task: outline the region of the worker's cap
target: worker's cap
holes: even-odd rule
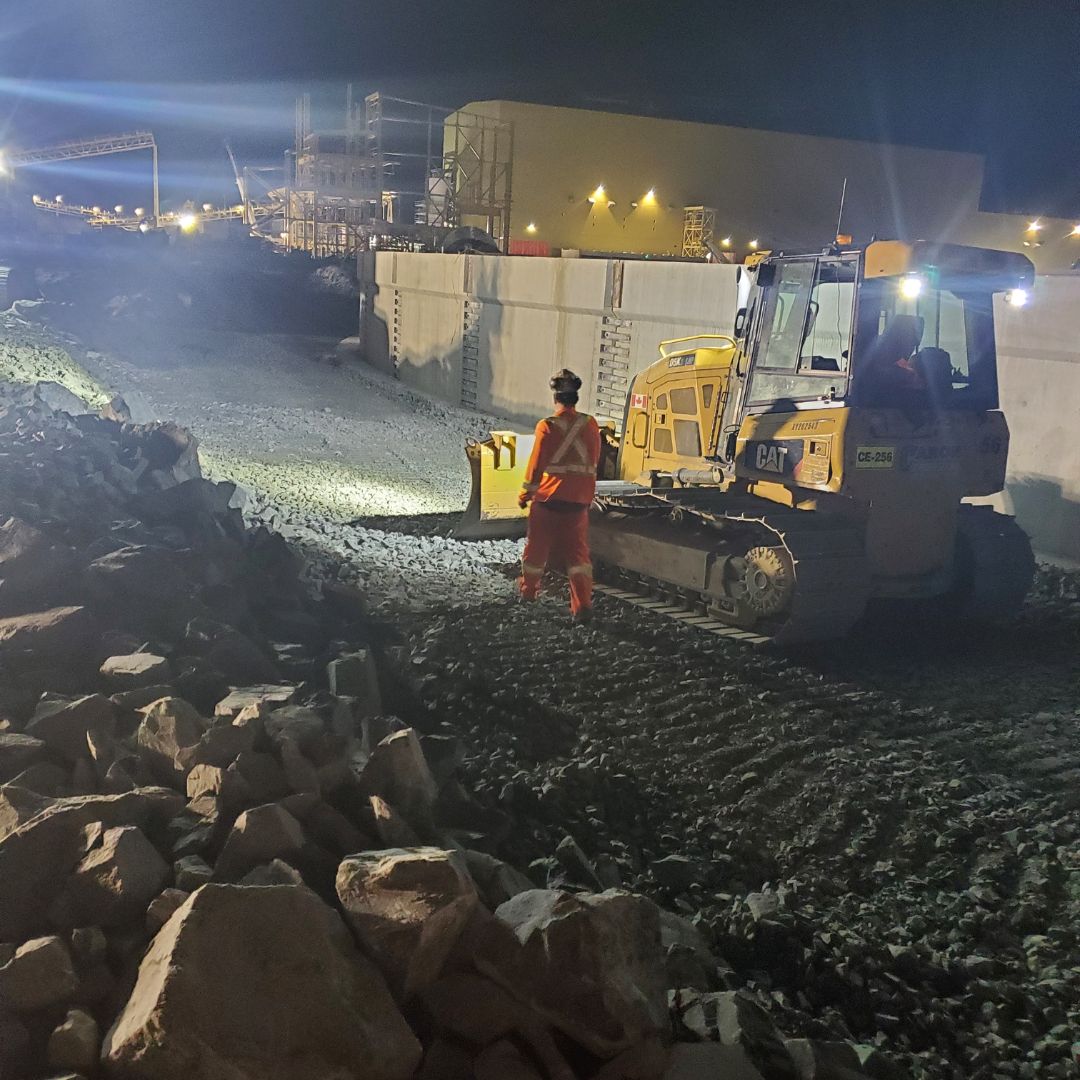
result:
[[[561,392],[577,391],[581,389],[582,381],[573,371],[564,368],[554,374],[549,381],[549,388],[556,393]]]

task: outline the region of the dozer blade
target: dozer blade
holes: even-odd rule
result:
[[[528,460],[533,448],[534,435],[494,430],[486,441],[469,440],[465,446],[471,473],[471,489],[469,503],[452,535],[460,539],[518,538],[526,534],[527,512],[519,509],[517,502]]]

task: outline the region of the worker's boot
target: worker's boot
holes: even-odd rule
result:
[[[590,606],[580,609],[572,615],[572,622],[576,625],[587,625],[591,623],[593,619],[593,610]]]

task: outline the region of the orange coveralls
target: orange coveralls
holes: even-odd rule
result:
[[[599,426],[593,417],[577,412],[573,407],[558,405],[554,415],[537,423],[533,452],[526,470],[522,498],[531,497],[533,505],[530,513],[519,588],[523,599],[537,599],[543,574],[549,559],[553,556],[565,564],[570,585],[571,609],[574,614],[592,606],[592,571],[588,542],[588,509],[594,497],[600,450]]]

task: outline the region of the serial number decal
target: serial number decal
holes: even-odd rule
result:
[[[896,450],[891,446],[858,446],[856,452],[856,469],[886,469],[894,467]]]
[[[696,354],[692,354],[685,356],[678,356],[673,358],[668,361],[668,368],[677,368],[689,366],[693,366],[696,358]]]

